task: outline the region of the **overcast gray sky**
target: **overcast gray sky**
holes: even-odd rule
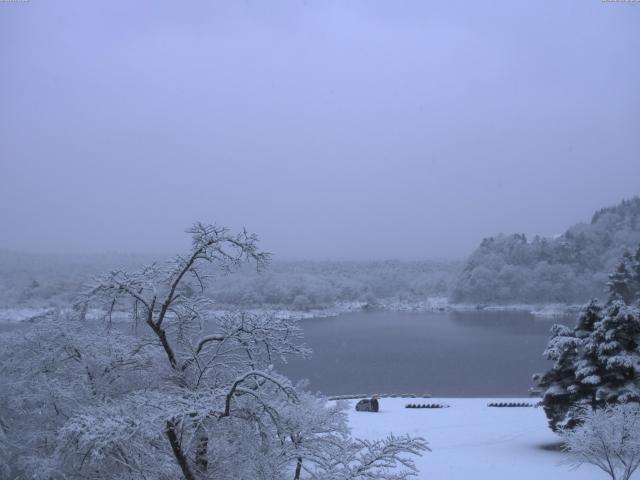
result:
[[[171,251],[185,247],[184,229],[195,220],[245,227],[260,234],[263,246],[282,258],[416,258],[465,256],[485,237],[500,232],[555,234],[602,207],[640,193],[640,5],[592,0],[560,1],[257,1],[204,2],[32,0],[0,3],[0,248],[33,251]]]

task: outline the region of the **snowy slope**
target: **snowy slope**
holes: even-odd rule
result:
[[[511,401],[535,403],[535,399],[483,399],[441,398],[421,399],[385,398],[380,400],[380,413],[354,412],[355,401],[350,402],[351,407],[349,418],[353,436],[363,438],[381,438],[389,433],[422,436],[427,440],[432,451],[417,460],[417,464],[420,469],[420,480],[549,480],[553,479],[582,480],[603,480],[608,477],[595,467],[585,465],[576,470],[562,463],[565,458],[564,454],[550,447],[558,443],[558,437],[549,430],[544,413],[541,408],[503,408],[487,407],[487,403],[494,401]],[[452,408],[440,409],[405,409],[406,403],[446,403]]]

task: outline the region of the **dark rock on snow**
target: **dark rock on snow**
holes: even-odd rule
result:
[[[371,412],[379,412],[379,407],[378,400],[376,397],[371,399],[363,399],[359,401],[356,405],[356,411]]]

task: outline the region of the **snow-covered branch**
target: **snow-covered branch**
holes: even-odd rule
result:
[[[566,430],[562,432],[566,451],[570,457],[570,463],[577,467],[583,464],[593,464],[608,474],[612,480],[629,480],[640,465],[640,405],[635,403],[617,405],[594,411],[590,410],[585,413],[582,419],[583,424],[572,430]]]
[[[270,257],[257,249],[257,237],[244,231],[233,236],[226,228],[196,223],[189,231],[192,236],[192,250],[162,266],[155,263],[134,272],[116,270],[94,280],[80,300],[76,315],[69,318],[51,318],[32,325],[25,336],[9,335],[0,338],[0,459],[11,462],[11,475],[29,478],[56,478],[110,480],[244,478],[390,479],[408,477],[415,469],[410,457],[427,448],[423,440],[394,436],[378,442],[350,440],[343,404],[329,405],[325,399],[309,394],[275,371],[274,361],[311,353],[302,343],[302,332],[294,320],[244,313],[214,314],[211,302],[204,294],[211,266],[227,272],[248,259],[262,269]],[[108,319],[124,307],[137,328],[128,333],[94,321],[86,315],[90,304],[103,308]]]

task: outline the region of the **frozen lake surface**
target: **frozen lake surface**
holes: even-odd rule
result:
[[[328,395],[367,393],[429,393],[435,396],[481,397],[510,396],[526,396],[531,385],[531,374],[546,370],[550,364],[541,357],[548,340],[550,327],[555,323],[575,323],[573,317],[550,319],[537,318],[524,312],[492,312],[473,311],[440,313],[426,312],[368,312],[343,314],[335,317],[305,320],[301,321],[307,343],[313,350],[312,358],[304,360],[294,360],[278,368],[295,380],[306,378],[310,381],[310,388]]]

